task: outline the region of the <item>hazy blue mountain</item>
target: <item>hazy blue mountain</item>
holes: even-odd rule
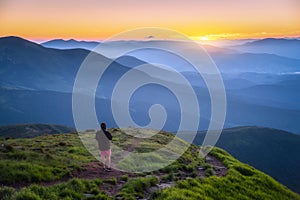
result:
[[[120,57],[117,59],[115,61],[120,64],[129,68],[133,68],[143,64],[145,64],[147,63],[143,61],[136,58],[132,56],[128,56],[127,55]]]
[[[76,74],[81,64],[90,51],[82,49],[61,50],[49,48],[15,37],[0,38],[0,81],[1,91],[0,95],[1,125],[19,123],[41,123],[62,124],[74,127],[71,109],[71,94]],[[296,74],[299,64],[299,60],[267,54],[239,54],[232,52],[215,51],[212,55],[221,70],[225,86],[227,93],[227,115],[225,127],[244,125],[256,125],[277,128],[294,132],[300,134],[300,127],[298,123],[300,119],[298,87],[300,80],[300,76]],[[169,117],[165,126],[166,130],[173,131],[177,129],[180,116],[180,108],[175,96],[166,88],[151,84],[138,89],[129,101],[131,115],[141,126],[149,123],[148,109],[154,104],[162,104],[166,109]],[[96,57],[112,62],[99,81],[96,93],[96,109],[101,120],[108,121],[111,126],[116,126],[110,109],[112,92],[118,80],[128,71],[146,62],[137,58],[133,55],[125,55],[113,61],[99,54],[95,54]],[[204,81],[200,75],[188,70],[186,65],[180,72],[192,85],[198,97],[201,114],[200,130],[207,129],[210,117],[210,97]],[[173,73],[154,65],[153,73],[149,74],[137,70],[137,79],[151,78],[153,82],[157,80],[181,87],[174,80],[163,74]],[[111,51],[118,46],[118,42],[112,42]],[[207,75],[210,82],[214,83],[214,75]],[[131,41],[130,44],[138,47],[141,43]],[[167,45],[171,42],[164,42],[163,45]],[[146,55],[147,50],[140,53]],[[158,40],[152,42],[161,44]],[[120,43],[127,44],[126,40]],[[175,63],[173,59],[169,63]],[[176,62],[178,64],[186,62]],[[213,83],[211,87],[216,87]]]
[[[300,82],[300,78],[296,81],[284,81],[274,84],[256,85],[246,88],[241,88],[243,89],[233,91],[234,94],[240,98],[245,102],[254,102],[259,105],[269,106],[281,108],[285,108],[293,110],[300,110],[300,104],[297,102],[300,102],[300,90],[297,86]]]
[[[210,45],[201,45],[212,57],[221,71],[221,72],[226,73],[259,72],[257,73],[278,73],[299,72],[300,60],[285,58],[286,55],[278,54],[282,56],[271,55],[276,48],[270,47],[271,51],[265,51],[260,46],[273,44],[278,45],[289,44],[286,48],[295,53],[295,51],[290,47],[293,43],[299,49],[299,40],[273,39],[264,39],[262,40],[253,41],[239,46],[258,46],[257,48],[261,50],[261,52],[257,51],[245,51],[251,53],[240,53],[237,51],[244,51],[238,48],[233,48],[234,50],[222,47],[222,48]],[[182,62],[180,57],[176,58],[171,54],[162,50],[155,50],[147,48],[148,47],[154,46],[158,48],[166,49],[181,45],[182,51],[189,53],[191,55],[195,54],[193,59],[197,60],[197,51],[193,46],[183,42],[156,40],[151,40],[149,41],[113,41],[100,44],[98,49],[99,53],[109,57],[113,57],[112,55],[121,50],[127,51],[132,49],[135,51],[129,52],[128,56],[133,56],[148,63],[164,63],[169,65],[180,71],[191,68],[187,63]],[[54,40],[50,43],[61,43],[60,49],[68,49],[68,43],[73,44],[77,44],[77,48],[83,48],[88,42],[71,40],[67,41],[61,40]],[[94,48],[99,43],[92,42]],[[280,50],[284,49],[281,45]],[[84,48],[88,50],[93,48]]]
[[[1,88],[0,91],[0,97],[1,101],[0,108],[0,125],[16,124],[33,123],[57,124],[61,124],[69,126],[74,128],[74,124],[72,115],[71,98],[71,94],[59,92],[49,91],[18,90],[5,89]]]
[[[270,127],[289,131],[295,133],[300,133],[300,129],[298,123],[300,119],[300,110],[295,108],[294,109],[288,108],[285,106],[280,106],[280,104],[276,104],[276,98],[271,101],[262,99],[266,96],[263,96],[260,100],[260,96],[256,94],[253,95],[249,98],[243,98],[233,93],[227,93],[227,109],[225,127],[245,126],[255,126],[255,125],[259,126]],[[287,104],[282,102],[281,102],[281,104]]]
[[[268,39],[263,39],[246,43],[242,45],[232,46],[229,48],[233,49],[246,52],[255,53],[265,53],[274,54],[286,57],[300,59],[300,40],[298,39],[284,39],[266,38]]]
[[[117,41],[107,41],[102,43],[94,50],[103,55],[110,58],[115,58],[116,55],[121,55],[119,54],[125,52],[129,55],[133,56],[146,62],[151,62],[151,57],[143,50],[153,50],[153,48],[157,50],[161,50],[160,53],[164,50],[175,53],[180,55],[183,51],[191,54],[195,54],[195,58],[198,56],[199,48],[204,50],[209,53],[237,53],[238,51],[232,49],[205,44],[201,44],[192,42],[188,42],[169,40],[147,40],[143,41],[129,40],[121,40]],[[165,57],[160,56],[162,60]]]
[[[100,53],[108,57],[113,57],[113,55],[120,51],[120,49],[128,51],[134,48],[127,55],[135,57],[138,59],[148,63],[159,63],[168,66],[170,66],[179,71],[195,71],[191,65],[183,56],[188,53],[195,63],[202,64],[202,59],[205,54],[205,52],[201,55],[195,46],[183,42],[165,41],[115,41],[110,43],[100,44],[103,46],[99,50]],[[210,45],[202,45],[202,48],[206,50],[222,73],[234,73],[236,74],[248,72],[277,74],[282,73],[296,73],[300,71],[300,59],[289,58],[268,53],[243,53],[224,48],[215,47]],[[181,48],[176,52],[165,51],[164,49],[169,49],[177,45]],[[153,46],[156,48],[147,48]]]
[[[230,48],[232,46],[240,45],[250,42],[256,41],[258,39],[219,39],[217,40],[201,41],[200,42],[200,43],[205,44],[207,44],[220,47]]]
[[[299,170],[300,164],[300,159],[299,155],[300,149],[300,136],[285,131],[260,127],[238,127],[236,128],[224,129],[218,141],[216,146],[223,148],[241,161],[249,164],[265,172],[295,191],[300,192],[300,174]],[[206,132],[199,132],[194,140],[194,144],[201,145]]]
[[[65,125],[71,127],[75,127],[72,112],[72,93],[67,93],[52,91],[22,90],[1,88],[0,89],[0,125],[31,123],[59,124]],[[161,98],[150,98],[147,96],[143,98],[134,97],[131,102],[130,109],[131,114],[138,124],[145,125],[149,123],[148,108],[155,103],[160,103],[164,105],[169,115],[168,119],[164,128],[166,130],[175,130],[178,128],[180,116],[178,104],[174,99],[162,99],[170,94],[166,94],[165,93],[165,96],[161,96]],[[116,125],[110,108],[111,100],[104,97],[98,97],[103,94],[100,90],[96,98],[96,110],[99,121],[103,121],[107,122],[108,126],[113,127],[117,126]],[[207,128],[208,120],[203,117],[202,118],[203,129]],[[146,93],[150,96],[155,95],[148,88]],[[155,91],[155,94],[163,94],[166,90],[161,90],[159,91]],[[93,129],[98,127],[89,127]],[[86,113],[82,113],[84,116]]]
[[[0,73],[1,77],[0,85],[12,88],[16,87],[20,88],[42,90],[51,90],[65,92],[72,92],[74,80],[80,66],[90,51],[82,49],[76,49],[62,50],[47,48],[29,41],[16,37],[5,37],[0,39]],[[124,72],[129,69],[129,67],[119,64],[118,61],[126,63],[130,65],[135,62],[139,63],[142,62],[132,57],[124,57],[126,58],[121,58],[110,65],[115,65],[117,69]],[[95,54],[99,59],[108,60],[108,59],[99,54]]]
[[[227,87],[227,94],[232,95],[239,99],[243,102],[253,104],[270,107],[287,109],[296,111],[300,109],[299,104],[300,97],[299,93],[300,91],[299,87],[300,81],[300,74],[282,74],[278,75],[274,74],[268,74],[264,73],[260,74],[256,73],[244,73],[239,75],[240,79],[249,81],[253,84],[248,86],[239,88],[237,87]],[[229,85],[225,82],[233,83],[232,82],[236,76],[227,74],[223,74],[225,85]],[[237,84],[243,86],[242,82]]]
[[[68,93],[52,91],[22,90],[10,89],[5,89],[0,87],[0,124],[1,126],[13,124],[30,124],[34,123],[53,124],[59,124],[64,125],[70,127],[75,127],[72,111],[72,94]],[[98,108],[97,112],[100,121],[106,121],[109,126],[116,126],[114,121],[107,115],[103,115],[103,110]],[[96,97],[96,103],[101,106],[106,105],[111,102],[109,100]],[[86,113],[82,113],[83,115]]]
[[[17,86],[41,90],[71,91],[74,78],[82,62],[88,54],[90,52],[82,49],[64,50],[60,50],[47,48],[26,40],[16,37],[6,37],[4,38],[0,38],[0,67],[1,83],[5,83],[6,85]]]
[[[72,39],[68,40],[58,39],[54,39],[56,40],[52,40],[45,42],[41,43],[41,45],[48,48],[63,49],[79,49],[77,48],[83,49],[90,50],[94,49],[98,44],[99,46],[99,42],[91,41],[79,41]]]
[[[211,54],[212,57],[219,69],[223,73],[233,73],[237,74],[249,72],[258,73],[278,74],[289,73],[295,73],[300,71],[300,60],[298,59],[288,58],[280,56],[265,53],[261,54],[253,53],[243,53],[239,54]]]
[[[235,74],[234,75],[230,74],[222,74],[222,78],[224,83],[225,89],[239,89],[248,88],[257,85],[257,83],[252,80],[248,80],[247,77],[243,78],[241,78]],[[194,72],[185,71],[181,73],[195,86],[198,87],[207,87],[205,83],[202,79],[199,74],[194,73]],[[216,79],[215,77],[208,74],[205,74],[205,75],[210,82],[213,87],[217,88],[218,86],[216,85],[214,80]]]

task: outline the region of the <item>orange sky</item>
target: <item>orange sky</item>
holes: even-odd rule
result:
[[[155,27],[163,27],[176,30],[196,39],[200,38],[205,39],[214,39],[227,38],[231,39],[242,38],[288,37],[300,36],[300,0],[154,0],[150,1],[140,0],[51,0],[0,0],[0,36],[14,35],[23,37],[34,40],[46,40],[56,38],[88,40],[103,39],[119,32],[134,28],[154,26]]]

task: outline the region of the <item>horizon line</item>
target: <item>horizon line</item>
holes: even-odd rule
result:
[[[298,35],[275,36],[255,37],[245,37],[229,38],[223,37],[212,39],[209,38],[210,35],[202,36],[187,36],[192,40],[202,42],[225,41],[224,40],[236,41],[243,40],[253,40],[274,39],[300,39],[300,34]],[[59,40],[68,41],[72,40],[80,42],[100,42],[105,40],[107,39],[99,38],[95,38],[75,37],[60,37],[54,38],[56,37],[43,38],[39,38],[29,37],[17,35],[0,35],[0,38],[9,37],[17,37],[30,41],[40,44],[41,43],[47,42],[55,40]],[[163,39],[152,37],[154,38],[148,39],[149,38],[139,39],[135,39],[131,38],[119,40],[117,41],[142,41],[169,40],[167,39]],[[214,37],[216,35],[212,34],[210,34]]]

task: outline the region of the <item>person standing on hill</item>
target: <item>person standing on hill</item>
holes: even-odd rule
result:
[[[103,169],[106,171],[111,171],[111,155],[110,140],[112,140],[112,136],[106,129],[106,125],[105,123],[101,123],[100,127],[102,129],[96,132],[96,139],[98,142],[99,151],[100,157],[102,161],[103,165]]]

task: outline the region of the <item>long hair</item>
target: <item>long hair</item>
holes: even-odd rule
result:
[[[106,124],[105,123],[101,123],[101,125],[100,125],[102,130],[105,131],[106,129]]]

